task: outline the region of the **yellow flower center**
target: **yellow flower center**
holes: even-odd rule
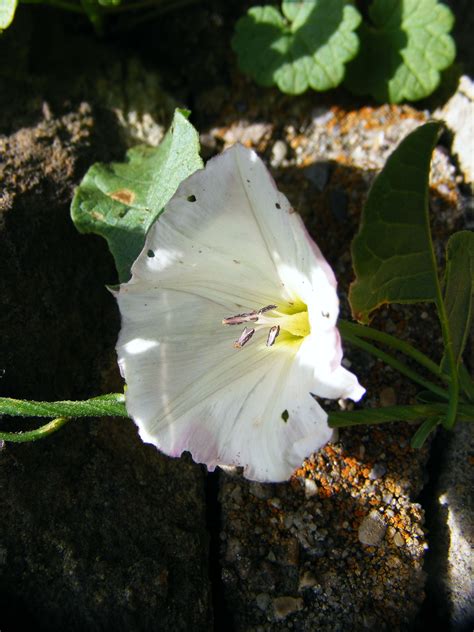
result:
[[[287,332],[296,337],[304,337],[310,334],[310,327],[307,309],[305,305],[304,310],[291,314],[285,315],[275,319],[275,323],[279,325],[281,330]]]
[[[310,326],[307,306],[301,302],[297,302],[280,307],[272,304],[253,311],[239,314],[225,318],[222,322],[225,325],[246,325],[239,337],[234,343],[234,348],[239,349],[248,343],[253,336],[257,328],[267,328],[268,332],[266,343],[267,347],[271,347],[277,342],[281,344],[299,345],[304,337],[310,334]]]

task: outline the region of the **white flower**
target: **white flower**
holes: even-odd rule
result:
[[[287,480],[304,459],[332,438],[326,414],[314,397],[360,399],[364,392],[356,377],[341,366],[342,352],[337,328],[338,306],[335,275],[284,195],[277,190],[271,176],[256,153],[236,144],[185,180],[149,232],[144,248],[132,268],[132,280],[120,287],[117,298],[123,320],[117,350],[120,366],[128,387],[126,393],[127,410],[138,426],[141,438],[173,457],[186,451],[210,469],[220,466],[243,466],[245,477],[262,482]]]

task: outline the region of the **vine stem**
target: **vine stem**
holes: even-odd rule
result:
[[[59,417],[52,420],[48,423],[34,430],[29,431],[11,432],[0,432],[0,441],[16,442],[17,443],[35,441],[46,437],[55,432],[73,418],[70,417]]]
[[[419,419],[438,418],[444,415],[449,407],[449,403],[436,403],[434,404],[419,404],[403,406],[392,406],[373,409],[350,411],[338,411],[330,412],[328,416],[328,422],[330,427],[334,428],[354,426],[379,424],[400,421],[415,421]],[[469,404],[459,404],[458,414],[461,421],[474,422],[474,406]]]
[[[453,344],[446,309],[437,272],[437,264],[430,232],[430,251],[433,265],[436,291],[435,302],[441,327],[445,351],[448,362],[450,378],[449,387],[449,406],[442,424],[448,429],[452,429],[456,421],[456,417],[459,401],[459,392],[460,392],[458,372],[454,355]]]
[[[125,407],[125,398],[123,393],[111,393],[86,400],[76,401],[59,401],[53,402],[22,400],[12,398],[0,397],[0,414],[14,416],[37,417],[87,417],[118,416],[129,417]]]
[[[430,381],[424,378],[405,364],[386,352],[354,335],[346,325],[351,323],[345,323],[340,330],[344,340],[360,348],[381,360],[423,387],[444,399],[448,399],[448,394],[446,390],[434,384]]]
[[[425,368],[442,380],[449,382],[450,378],[434,361],[410,344],[391,335],[372,328],[368,326],[350,322],[340,318],[337,325],[344,337],[345,333],[353,334],[361,338],[366,338],[374,340],[399,351],[410,357]]]

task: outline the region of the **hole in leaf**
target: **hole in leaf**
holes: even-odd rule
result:
[[[279,203],[275,203],[275,207],[278,209],[281,209],[281,205]]]
[[[147,256],[150,258],[156,257],[155,256],[155,254],[153,250],[149,249],[147,252]]]
[[[282,420],[286,423],[287,422],[289,418],[289,414],[287,410],[286,409],[282,412],[281,416]]]
[[[187,197],[187,201],[190,202],[196,202],[196,198],[197,199],[195,195],[190,195]]]

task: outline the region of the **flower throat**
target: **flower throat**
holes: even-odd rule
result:
[[[286,332],[286,339],[301,339],[310,334],[310,327],[307,306],[301,302],[297,306],[293,304],[288,305],[287,311],[283,311],[273,304],[268,305],[259,309],[229,317],[222,320],[222,324],[227,325],[240,325],[246,323],[250,323],[254,326],[244,328],[240,336],[234,343],[234,348],[239,349],[250,341],[258,327],[269,327],[266,343],[267,348],[273,346],[280,334]]]

